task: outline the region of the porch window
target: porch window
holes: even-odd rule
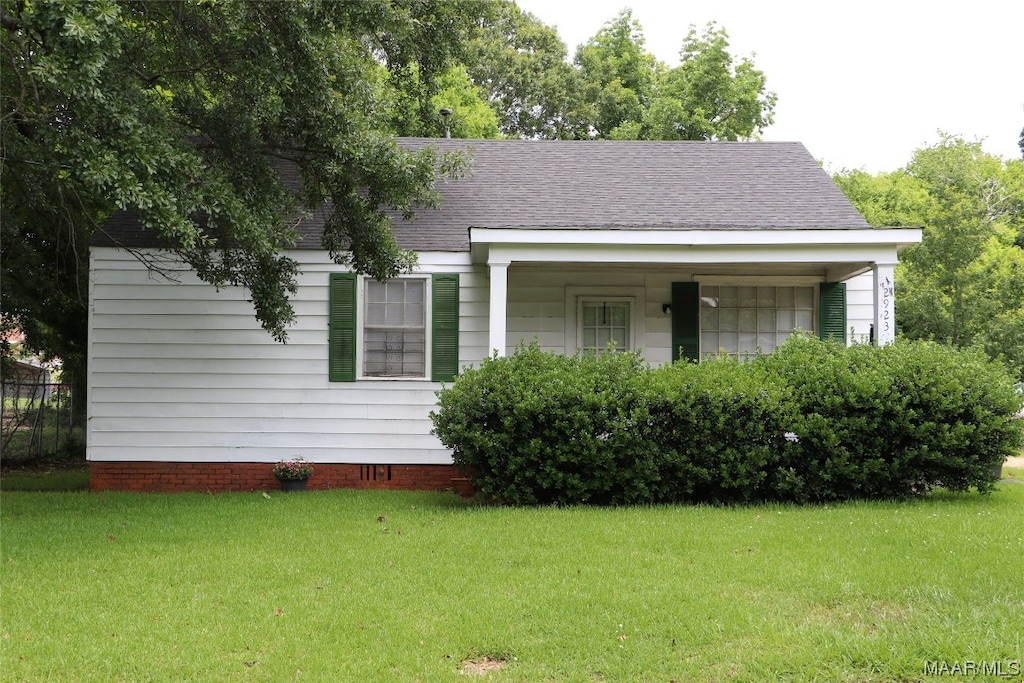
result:
[[[736,357],[752,356],[759,351],[768,353],[780,345],[797,329],[814,332],[815,290],[814,286],[702,286],[700,298],[700,347],[702,356],[723,352]]]
[[[578,314],[580,347],[599,354],[606,351],[610,343],[614,345],[615,351],[628,351],[632,349],[632,337],[631,316],[632,300],[626,297],[600,298],[580,297]]]

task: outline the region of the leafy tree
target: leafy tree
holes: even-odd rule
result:
[[[436,76],[461,57],[468,30],[489,14],[489,4],[435,0],[363,0],[359,2],[160,2],[156,1],[69,3],[56,0],[4,0],[0,3],[2,102],[2,314],[26,331],[28,345],[63,357],[80,379],[85,355],[88,242],[115,209],[131,210],[167,249],[186,261],[206,283],[247,287],[258,319],[273,336],[283,340],[293,315],[288,297],[294,290],[297,264],[280,251],[296,237],[290,223],[301,206],[332,205],[322,242],[336,260],[378,277],[389,277],[412,266],[414,256],[397,248],[382,206],[408,213],[437,201],[432,185],[439,160],[429,152],[410,154],[397,148],[387,111],[395,90],[405,89],[421,121],[433,115]],[[274,167],[283,161],[297,165],[302,189],[285,185]]]
[[[393,87],[385,88],[385,95],[391,98],[387,108],[388,126],[396,135],[418,137],[443,137],[447,131],[453,138],[497,138],[500,132],[497,115],[486,101],[486,94],[471,81],[463,65],[453,64],[435,78],[434,92],[429,98],[430,108],[423,110],[419,106],[417,93],[420,89],[417,68],[412,69],[407,81],[414,86],[410,88],[407,83],[400,86],[386,72],[381,78],[391,81]],[[442,111],[446,109],[450,112],[446,118]]]
[[[483,30],[467,46],[467,69],[472,81],[486,93],[485,98],[497,113],[501,132],[508,137],[562,139],[578,138],[581,99],[579,75],[568,62],[566,46],[554,28],[544,24],[530,13],[524,12],[511,0],[497,0],[494,18],[483,26]]]
[[[924,225],[922,243],[903,250],[898,268],[897,322],[901,333],[911,338],[937,340],[960,347],[980,346],[993,358],[1003,358],[1018,376],[1024,376],[1024,284],[1024,249],[1021,244],[1024,225],[1024,160],[1005,161],[983,152],[980,144],[944,134],[936,145],[916,151],[906,169],[874,176],[858,171],[839,173],[835,180],[872,225]]]
[[[744,58],[737,63],[729,52],[727,31],[711,22],[700,36],[692,26],[680,52],[681,64],[668,72],[660,79],[657,97],[648,109],[644,119],[645,134],[649,139],[716,140],[734,141],[754,138],[771,124],[777,96],[767,90],[766,74],[755,68],[751,58]]]
[[[565,60],[567,49],[555,30],[519,8],[512,0],[496,0],[496,15],[470,43],[467,71],[499,116],[501,133],[510,137],[576,139],[700,139],[733,140],[754,138],[770,124],[777,96],[766,90],[766,78],[749,59],[735,60],[729,52],[726,31],[710,23],[701,35],[692,26],[680,52],[682,63],[672,70],[646,51],[642,28],[627,8],[578,48],[571,66]]]
[[[700,35],[692,25],[680,51],[681,65],[670,69],[645,51],[642,29],[626,9],[578,51],[576,60],[584,86],[585,103],[590,107],[590,134],[595,137],[617,139],[696,140],[736,140],[756,138],[772,121],[777,95],[767,90],[766,74],[756,68],[749,57],[736,61],[730,53],[727,32],[711,22]]]
[[[967,275],[975,285],[974,292],[977,296],[969,323],[974,323],[972,342],[994,358],[1002,358],[1020,380],[1024,380],[1024,296],[1024,250],[1010,242],[1007,236],[993,236],[977,261],[970,266]]]
[[[833,177],[845,194],[870,224],[876,226],[907,227],[921,227],[924,223],[924,208],[929,200],[927,187],[903,170],[873,175],[861,170],[846,170]]]
[[[590,137],[611,138],[614,130],[624,123],[640,121],[653,96],[659,73],[665,68],[653,56],[644,50],[645,41],[640,23],[632,18],[632,10],[626,9],[600,29],[596,35],[578,49],[574,61],[583,83],[583,98],[589,109]]]
[[[464,67],[460,65],[454,65],[438,78],[438,92],[431,99],[435,111],[451,110],[450,121],[445,122],[451,137],[480,139],[495,138],[499,137],[499,123],[497,115],[486,103],[480,88],[474,85]],[[434,137],[428,133],[427,137]]]

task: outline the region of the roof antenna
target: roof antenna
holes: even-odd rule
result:
[[[450,118],[453,112],[451,108],[442,108],[439,112],[444,119],[445,125],[445,133],[444,137],[447,139],[451,138],[450,131]]]

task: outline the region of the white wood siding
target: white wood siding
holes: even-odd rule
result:
[[[507,353],[512,353],[520,341],[528,344],[536,339],[544,350],[562,353],[575,353],[577,343],[573,334],[566,338],[566,288],[594,288],[604,292],[609,288],[640,288],[643,292],[644,311],[636,311],[643,319],[644,336],[635,340],[647,361],[659,364],[671,360],[671,317],[661,312],[662,303],[671,302],[671,282],[690,279],[690,273],[675,272],[668,274],[654,270],[600,266],[573,269],[514,265],[509,269],[507,341]]]
[[[91,460],[137,460],[207,462],[272,462],[299,454],[315,462],[450,464],[450,454],[430,432],[429,412],[434,408],[437,383],[413,380],[363,380],[353,383],[331,383],[327,376],[327,317],[328,273],[342,270],[320,252],[296,251],[289,254],[301,264],[297,294],[291,299],[297,316],[286,344],[277,343],[258,325],[244,291],[235,287],[216,290],[183,271],[177,284],[151,274],[132,256],[110,248],[95,248],[92,254],[88,455]],[[460,272],[460,365],[478,363],[487,353],[487,287],[484,267],[470,265],[468,254],[421,254],[419,272]]]
[[[853,337],[850,341],[867,342],[874,316],[873,283],[873,274],[869,272],[847,280],[847,326],[853,330]]]
[[[112,248],[94,248],[91,255],[88,429],[88,457],[93,460],[138,460],[200,462],[272,462],[299,454],[315,462],[383,464],[450,464],[450,454],[430,432],[429,412],[434,408],[439,383],[409,380],[367,380],[334,384],[327,379],[327,316],[328,274],[341,269],[320,252],[296,251],[289,254],[302,265],[297,292],[292,301],[297,318],[286,344],[277,343],[258,325],[244,291],[236,287],[215,291],[184,268],[176,284],[149,273],[136,258]],[[507,352],[536,338],[546,351],[575,352],[575,335],[566,329],[567,291],[589,287],[641,290],[643,338],[635,340],[647,360],[658,365],[671,359],[671,316],[663,313],[661,304],[671,302],[671,282],[689,280],[694,273],[660,267],[590,266],[553,267],[514,265],[509,269]],[[421,254],[419,272],[460,272],[460,365],[477,364],[487,356],[489,289],[485,265],[472,265],[468,253]],[[848,325],[865,339],[873,317],[872,278],[870,272],[848,281]]]

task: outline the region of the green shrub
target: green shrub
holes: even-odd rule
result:
[[[1006,458],[1017,454],[1022,444],[1024,421],[1013,419],[1020,402],[1012,386],[1012,377],[1002,365],[989,359],[978,350],[958,350],[928,342],[915,341],[898,343],[882,349],[880,354],[903,400],[903,421],[897,423],[901,429],[898,453],[902,456],[900,473],[903,483],[919,490],[940,486],[955,491],[962,491],[974,486],[980,491],[990,491]]]
[[[513,504],[617,504],[646,501],[648,481],[658,473],[651,453],[635,453],[631,416],[636,399],[637,377],[648,371],[636,354],[620,353],[567,356],[546,353],[535,343],[518,347],[513,356],[488,358],[479,368],[466,368],[454,384],[438,392],[438,409],[431,413],[435,435],[453,451],[454,464],[471,469],[476,488],[485,496]]]
[[[789,407],[785,400],[785,388],[772,378],[756,377],[747,364],[725,358],[707,361],[701,364],[681,363],[652,370],[646,379],[641,405],[646,417],[646,433],[639,434],[660,457],[661,475],[657,492],[658,502],[724,502],[757,500],[772,497],[765,474],[776,467],[787,444],[784,434]]]
[[[1020,428],[1012,419],[1014,402],[1010,380],[1003,368],[975,353],[918,341],[901,341],[884,347],[856,344],[849,348],[804,336],[793,337],[772,354],[755,360],[756,369],[788,385],[794,414],[790,428],[799,438],[770,477],[780,498],[804,501],[899,497],[926,492],[937,485],[961,492],[973,486],[980,491],[991,490],[1000,463],[1019,446]]]
[[[519,347],[512,356],[490,358],[479,367],[466,369],[454,383],[438,392],[439,406],[431,415],[436,435],[452,450],[455,463],[472,471],[476,488],[488,498],[514,504],[640,504],[690,501],[712,503],[766,500],[807,502],[865,498],[894,498],[924,493],[934,488],[991,490],[1001,463],[1020,448],[1022,420],[1013,419],[1019,401],[1004,368],[978,354],[921,342],[901,342],[885,347],[864,345],[844,346],[798,335],[768,355],[747,364],[725,358],[650,369],[635,353],[565,356],[543,352],[537,343]]]

